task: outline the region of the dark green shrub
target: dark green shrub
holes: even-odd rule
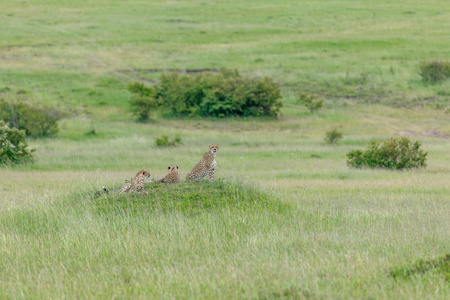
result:
[[[424,82],[433,83],[437,83],[445,80],[450,77],[450,62],[440,61],[434,61],[430,62],[424,62],[420,64],[419,68],[419,72]]]
[[[140,121],[145,121],[149,119],[151,112],[157,108],[158,106],[157,102],[154,96],[155,92],[153,87],[147,87],[142,83],[136,83],[129,85],[128,90],[133,93],[136,94],[135,97],[131,98],[129,102],[130,102],[131,109],[134,114],[137,115]]]
[[[6,101],[0,98],[0,119],[4,120],[12,127],[25,130],[27,136],[36,138],[43,137],[51,137],[56,135],[58,131],[58,126],[57,122],[62,118],[64,114],[57,110],[49,107],[41,106],[32,106],[20,101],[12,103]]]
[[[337,141],[343,137],[342,132],[338,131],[338,129],[333,129],[333,130],[326,132],[325,141],[328,144],[333,144],[337,143]]]
[[[406,137],[401,137],[397,138],[391,138],[381,142],[372,141],[371,145],[364,151],[356,150],[350,151],[347,155],[348,158],[347,163],[350,167],[360,168],[361,167],[394,169],[403,169],[425,167],[427,152],[423,152],[420,148],[421,144],[417,141],[413,143]]]
[[[27,149],[26,135],[24,130],[20,130],[15,128],[11,128],[2,120],[0,120],[0,164],[15,164],[23,162],[28,162],[33,160],[31,153],[35,150],[33,149],[31,150]]]
[[[318,96],[314,94],[304,93],[299,93],[298,95],[297,102],[298,102],[304,105],[309,109],[312,114],[322,108],[323,104],[323,99],[318,98]]]
[[[164,135],[163,134],[160,138],[156,138],[155,141],[157,147],[170,147],[174,146],[181,145],[183,144],[181,139],[179,136],[175,136],[173,139],[169,140],[169,137]]]
[[[140,87],[140,89],[130,90],[153,105],[169,111],[175,116],[227,117],[228,116],[267,116],[274,117],[278,114],[282,104],[279,100],[281,97],[281,92],[277,84],[267,77],[261,80],[243,77],[236,71],[232,71],[222,70],[221,73],[206,72],[195,75],[172,73],[162,75],[159,84],[153,86],[152,88]],[[140,90],[146,89],[151,90],[146,94]]]

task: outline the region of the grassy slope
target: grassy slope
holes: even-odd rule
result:
[[[53,104],[75,112],[72,118],[61,121],[59,138],[31,141],[36,148],[36,164],[0,170],[0,242],[1,246],[0,291],[7,297],[62,298],[106,297],[255,298],[446,298],[450,292],[448,283],[437,273],[418,274],[401,281],[388,276],[391,269],[419,259],[430,260],[450,252],[448,189],[450,163],[448,114],[434,106],[411,110],[368,104],[375,101],[394,102],[406,107],[409,102],[448,105],[449,85],[425,86],[418,81],[417,64],[425,59],[449,59],[445,42],[448,14],[442,9],[444,1],[357,2],[353,1],[244,1],[79,2],[37,1],[19,3],[12,1],[1,4],[0,83],[1,97]],[[238,68],[245,74],[273,76],[283,87],[285,106],[280,120],[177,121],[157,119],[148,124],[135,124],[127,110],[127,83],[137,80],[153,82],[159,75],[148,70],[219,68]],[[221,206],[185,215],[176,202],[163,212],[145,207],[135,214],[114,207],[121,199],[112,199],[113,209],[100,212],[91,194],[102,185],[117,187],[141,168],[148,168],[157,179],[165,175],[167,164],[178,163],[182,178],[211,143],[219,143],[217,178],[258,182],[260,191],[238,185],[225,185],[220,204],[237,198],[244,205],[249,197],[266,201],[255,212],[254,206]],[[350,170],[345,165],[345,152],[366,145],[370,139],[405,134],[421,140],[430,157],[427,169],[404,172]],[[314,116],[295,104],[291,96],[296,89],[314,91],[328,99],[323,111]],[[217,185],[200,185],[201,192],[185,193],[193,187],[184,184],[171,193],[174,199],[188,199],[192,195],[214,198]],[[182,148],[157,149],[153,139],[164,134],[180,134],[185,144]],[[324,132],[338,126],[345,138],[336,147],[323,144]],[[367,104],[357,104],[340,97],[357,97]],[[98,135],[86,135],[94,127]],[[17,95],[18,90],[26,90],[26,95]]]

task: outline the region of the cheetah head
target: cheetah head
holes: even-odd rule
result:
[[[148,178],[152,175],[148,172],[150,171],[144,170],[140,170],[136,175],[136,177],[141,177]]]
[[[209,146],[210,150],[212,154],[216,154],[217,150],[218,152],[219,146],[217,145],[213,144]]]
[[[175,170],[176,172],[178,170],[178,166],[175,165],[172,165],[168,166],[169,173],[170,172],[171,172]]]

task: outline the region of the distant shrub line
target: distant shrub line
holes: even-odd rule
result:
[[[408,137],[400,137],[398,138],[391,138],[382,142],[372,141],[370,146],[364,151],[356,150],[350,151],[347,155],[348,159],[347,164],[351,167],[359,168],[364,167],[375,168],[398,169],[404,169],[424,167],[426,166],[426,159],[427,153],[420,149],[420,144],[418,141],[414,142],[410,141]]]
[[[149,118],[151,112],[157,109],[162,109],[168,111],[175,116],[188,116],[215,117],[219,118],[233,116],[261,116],[276,117],[282,107],[280,87],[270,78],[256,79],[241,76],[238,71],[223,70],[219,73],[206,72],[194,75],[171,73],[161,75],[159,83],[149,87],[139,83],[134,83],[129,86],[129,91],[136,95],[130,101],[131,108],[141,121]]]

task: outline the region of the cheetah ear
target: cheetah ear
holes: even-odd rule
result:
[[[177,169],[180,167],[176,166]]]
[[[168,170],[170,170],[170,166],[168,166]]]

